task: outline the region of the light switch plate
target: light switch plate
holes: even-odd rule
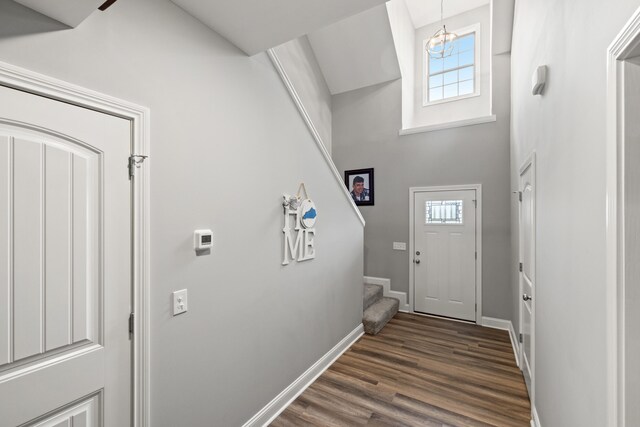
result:
[[[173,292],[173,315],[175,316],[182,313],[186,312],[188,308],[187,299],[187,289],[177,291]]]
[[[396,250],[406,251],[406,242],[393,242],[393,249]]]

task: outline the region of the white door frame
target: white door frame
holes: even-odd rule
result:
[[[415,252],[414,219],[414,202],[415,194],[421,192],[449,191],[468,190],[475,190],[477,203],[476,212],[476,249],[477,253],[476,268],[476,324],[482,324],[482,184],[470,184],[468,185],[434,186],[424,187],[409,187],[409,224],[410,230],[409,243],[409,309],[410,313],[415,313],[414,296],[415,291],[414,274],[414,265],[413,261]]]
[[[149,381],[149,331],[150,247],[149,212],[150,201],[149,186],[150,180],[149,167],[146,163],[144,167],[138,169],[132,183],[132,264],[133,308],[135,315],[133,341],[133,372],[132,389],[133,403],[132,407],[134,427],[145,427],[149,425],[150,404]],[[130,120],[132,124],[132,154],[149,155],[150,141],[149,109],[56,79],[5,63],[0,62],[0,85],[9,87]],[[122,173],[127,173],[125,164]]]
[[[531,376],[531,394],[530,398],[532,409],[535,408],[535,340],[535,317],[536,295],[536,244],[536,194],[536,158],[534,150],[526,159],[519,169],[518,182],[518,191],[521,192],[520,183],[521,177],[524,171],[530,167],[532,172],[532,180],[534,184],[534,197],[532,203],[532,221],[534,232],[532,236],[533,241],[532,262],[532,266],[534,273],[534,286],[532,287],[531,304],[532,313],[531,326],[531,360],[529,360],[529,365]],[[519,310],[519,332],[522,337],[523,331],[523,303],[522,299],[523,293],[523,272],[519,272],[518,276],[519,288],[518,300]],[[523,246],[522,226],[521,222],[522,214],[522,203],[518,202],[518,259],[520,263],[522,262]],[[522,371],[524,368],[523,358],[524,356],[524,344],[519,344],[519,365]]]
[[[607,50],[607,132],[606,155],[606,251],[607,367],[607,402],[608,426],[625,426],[625,341],[625,313],[624,309],[625,301],[624,253],[625,241],[624,216],[625,210],[624,189],[624,166],[626,147],[624,128],[624,110],[622,105],[624,85],[623,62],[640,44],[640,7],[621,30]]]

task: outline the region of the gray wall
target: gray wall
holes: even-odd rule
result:
[[[105,13],[97,12],[73,31],[65,28],[8,0],[0,0],[0,60],[149,107],[151,111],[151,276],[151,425],[156,426],[238,426],[251,417],[358,325],[362,315],[363,229],[327,166],[266,54],[248,57],[167,0],[119,1]],[[281,267],[282,237],[282,192],[295,192],[301,180],[318,206],[316,260]],[[196,257],[192,249],[193,229],[212,227],[215,246],[210,256]],[[171,318],[170,292],[184,288],[189,290],[189,313]]]
[[[481,183],[483,187],[483,315],[511,320],[513,316],[512,307],[512,287],[509,283],[510,220],[509,157],[509,55],[494,56],[494,103],[498,122],[406,136],[397,136],[401,125],[401,80],[333,96],[333,158],[339,170],[373,167],[375,171],[375,206],[359,207],[367,223],[365,230],[365,275],[390,278],[392,290],[408,292],[410,253],[392,250],[393,241],[409,242],[409,187]]]
[[[331,153],[332,124],[331,95],[328,87],[307,36],[303,36],[276,47],[273,49],[295,88],[322,140],[329,153]]]
[[[597,1],[541,0],[516,2],[512,56],[512,186],[516,190],[518,169],[531,150],[536,150],[537,169],[536,294],[535,403],[542,426],[607,426],[607,360],[605,256],[606,96],[606,71],[607,47],[639,5],[637,0]],[[536,67],[543,64],[549,65],[549,82],[544,96],[531,96],[531,77]],[[514,294],[513,309],[517,310],[519,298]],[[518,225],[514,221],[514,238]],[[518,254],[514,251],[513,264]]]

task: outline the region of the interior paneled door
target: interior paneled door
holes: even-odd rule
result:
[[[414,264],[414,311],[472,321],[476,321],[476,190],[457,190],[453,191],[428,191],[414,193]]]
[[[519,225],[520,247],[520,287],[521,291],[520,308],[520,331],[522,335],[521,358],[521,366],[531,401],[533,404],[533,386],[532,381],[534,369],[534,352],[535,302],[534,297],[535,291],[535,165],[533,159],[525,163],[520,172],[520,200]]]
[[[127,120],[24,92],[0,86],[0,426],[127,426],[131,424],[131,349],[127,321],[131,310],[131,201],[127,166],[131,142],[131,123]]]

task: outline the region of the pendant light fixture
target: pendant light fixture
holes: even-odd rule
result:
[[[443,14],[443,6],[444,0],[441,0],[441,22],[442,26],[428,41],[426,47],[428,53],[431,58],[440,59],[450,56],[452,54],[454,46],[454,41],[458,36],[454,33],[448,32],[444,23]]]

